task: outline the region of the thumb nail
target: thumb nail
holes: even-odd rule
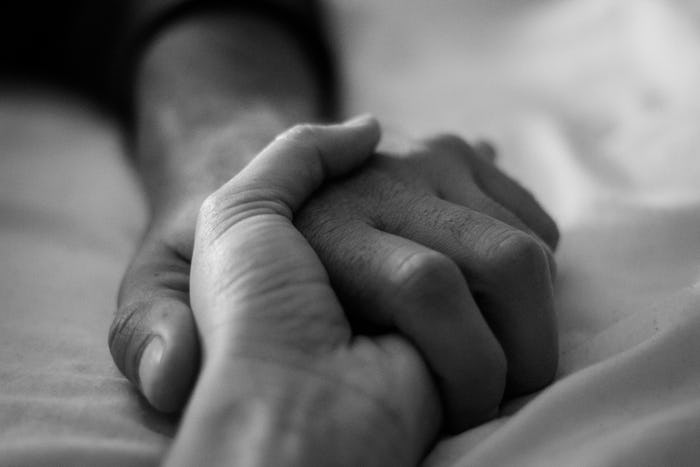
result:
[[[164,343],[161,337],[157,336],[153,336],[141,355],[138,373],[141,389],[147,397],[150,389],[152,389],[152,384],[163,356],[164,350]]]

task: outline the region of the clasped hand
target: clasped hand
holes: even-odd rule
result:
[[[190,301],[196,324],[181,320],[157,338],[165,340],[164,361],[198,342],[195,336],[176,342],[173,337],[198,330],[203,350],[202,369],[170,460],[185,465],[246,460],[252,465],[404,465],[417,463],[443,424],[455,432],[493,417],[505,394],[518,394],[538,389],[550,381],[556,369],[557,346],[552,301],[553,261],[550,253],[557,243],[556,226],[527,192],[496,169],[485,156],[455,137],[439,137],[422,143],[405,154],[374,154],[381,133],[374,119],[362,119],[340,126],[295,128],[275,140],[238,175],[206,200],[200,212],[190,274]],[[162,388],[178,375],[163,370],[150,382]],[[164,394],[163,390],[144,390],[150,401]],[[123,322],[144,310],[132,307]],[[132,346],[132,339],[121,339],[115,345]],[[114,351],[115,355],[134,355],[127,350]]]

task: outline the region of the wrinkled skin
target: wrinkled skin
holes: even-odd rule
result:
[[[379,136],[376,121],[366,119],[349,124],[288,133],[269,146],[240,174],[207,199],[199,216],[191,273],[192,306],[204,350],[203,369],[176,440],[167,460],[168,465],[304,466],[309,465],[348,466],[416,465],[438,431],[441,413],[438,398],[425,364],[411,345],[399,337],[354,338],[322,263],[309,244],[291,223],[295,211],[323,180],[346,172],[370,155]],[[351,150],[348,141],[359,141]]]
[[[488,148],[476,150],[454,136],[439,136],[397,153],[378,153],[367,165],[316,193],[293,219],[321,259],[352,323],[359,329],[375,332],[397,331],[414,344],[430,367],[448,412],[448,428],[456,432],[492,417],[506,392],[512,395],[530,392],[548,384],[556,369],[557,346],[552,305],[553,262],[551,252],[559,239],[555,225],[530,194],[492,166]],[[189,309],[188,292],[192,221],[186,211],[152,230],[123,283],[118,317],[113,327],[111,346],[116,361],[130,378],[138,382],[151,403],[164,410],[178,410],[187,399],[199,365],[197,332]],[[145,345],[155,330],[166,349],[154,352]],[[467,350],[476,342],[485,350],[481,355]],[[133,293],[145,283],[152,284],[145,292]],[[313,131],[313,127],[301,126],[292,132]],[[146,378],[138,378],[138,368],[145,369]]]

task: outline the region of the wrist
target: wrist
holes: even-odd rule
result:
[[[268,372],[260,371],[261,365],[229,365],[223,366],[206,364],[202,372],[179,431],[174,450],[170,453],[168,465],[197,465],[192,459],[200,459],[203,452],[208,453],[207,464],[214,466],[235,464],[242,467],[259,467],[271,465],[282,467],[293,467],[309,465],[330,465],[320,461],[309,445],[309,422],[315,417],[300,400],[301,393],[290,393],[293,382],[277,371]]]
[[[136,97],[136,148],[138,163],[155,213],[165,205],[178,205],[193,198],[202,199],[238,172],[261,149],[280,132],[296,123],[316,120],[319,114],[319,92],[316,78],[298,45],[285,31],[273,22],[245,14],[222,16],[199,14],[166,29],[151,45],[143,57],[137,74]]]
[[[158,215],[190,206],[196,211],[205,198],[238,173],[256,154],[289,125],[288,119],[272,109],[261,106],[256,109],[251,109],[242,115],[213,123],[184,135],[167,135],[159,128],[144,128],[140,131],[137,149],[139,156],[139,167],[154,214]]]
[[[178,459],[177,465],[188,465],[188,454],[210,453],[209,465],[230,465],[234,459],[237,466],[252,467],[272,465],[283,467],[321,465],[342,467],[360,465],[369,466],[410,465],[416,447],[405,443],[421,444],[425,440],[412,440],[410,436],[383,402],[361,389],[348,387],[342,376],[312,368],[303,369],[268,361],[240,359],[236,362],[210,359],[206,363],[187,411],[170,459]]]

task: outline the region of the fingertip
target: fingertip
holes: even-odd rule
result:
[[[157,410],[167,413],[177,412],[183,408],[193,387],[199,367],[199,344],[192,312],[186,304],[177,300],[164,299],[153,302],[138,302],[121,307],[110,330],[109,339],[110,350],[117,366],[130,381],[137,386],[143,397]]]
[[[485,140],[480,140],[475,143],[473,147],[476,152],[489,162],[493,163],[497,158],[497,150],[493,144]]]
[[[178,413],[185,407],[193,388],[196,377],[196,367],[181,358],[169,356],[165,347],[158,349],[149,345],[142,357],[139,367],[139,384],[142,395],[146,398],[150,405],[160,412],[167,413]],[[151,342],[158,342],[158,337]],[[179,360],[178,364],[172,363]]]
[[[199,345],[193,321],[189,314],[179,313],[176,318],[155,324],[157,335],[152,338],[143,351],[138,366],[140,391],[153,407],[164,413],[173,413],[181,411],[186,404],[195,383],[199,367]]]

